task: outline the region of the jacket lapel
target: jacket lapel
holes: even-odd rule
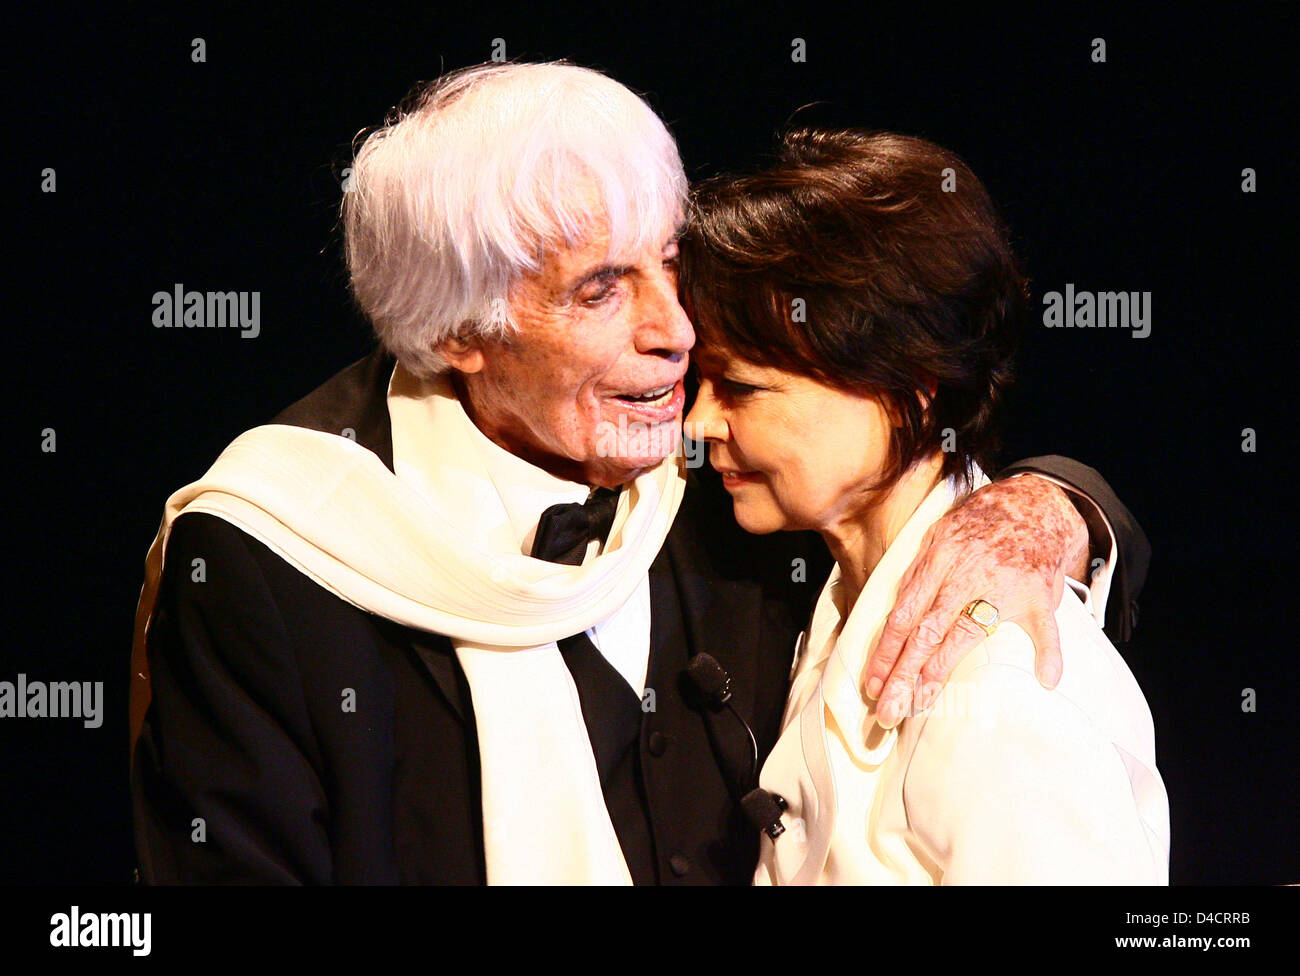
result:
[[[714,657],[731,677],[732,705],[752,726],[757,662],[762,612],[762,587],[757,581],[745,579],[729,579],[714,570],[714,563],[721,553],[711,545],[708,534],[699,530],[698,520],[691,517],[693,487],[688,485],[686,498],[665,544],[676,582],[688,649],[691,656],[706,653]]]
[[[308,428],[349,438],[378,456],[389,470],[393,471],[393,455],[390,420],[387,403],[387,390],[396,361],[380,347],[369,355],[340,372],[310,394],[278,415],[271,423]]]
[[[404,628],[405,636],[415,654],[442,694],[444,698],[463,724],[470,711],[462,686],[458,664],[451,641],[446,636],[429,634],[421,631]]]

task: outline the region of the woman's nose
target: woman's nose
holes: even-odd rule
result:
[[[708,380],[702,381],[695,401],[684,421],[684,434],[695,441],[725,441],[728,435],[726,424],[712,396],[711,385]]]

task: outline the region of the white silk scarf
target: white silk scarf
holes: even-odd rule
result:
[[[344,436],[284,425],[259,426],[235,438],[203,477],[168,498],[161,527],[148,554],[133,646],[132,741],[137,736],[149,693],[145,643],[155,607],[170,526],[182,512],[204,512],[224,519],[251,535],[325,589],[367,612],[451,639],[470,686],[479,742],[487,877],[490,884],[629,884],[631,879],[605,805],[577,691],[555,642],[607,619],[633,595],[663,545],[685,491],[685,462],[680,450],[624,487],[608,540],[600,553],[579,566],[560,565],[504,550],[476,534],[466,506],[501,505],[472,438],[471,424],[446,377],[419,380],[398,366],[388,390],[395,468],[416,473],[418,478],[396,477],[376,455]]]

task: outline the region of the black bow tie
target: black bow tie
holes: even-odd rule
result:
[[[595,488],[585,503],[562,503],[551,506],[543,512],[537,528],[531,555],[536,558],[569,565],[581,565],[591,539],[605,540],[611,528],[617,506],[619,489]]]

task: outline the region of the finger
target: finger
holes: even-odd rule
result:
[[[868,660],[865,675],[864,696],[871,700],[879,700],[886,680],[893,669],[912,628],[915,615],[912,607],[904,602],[896,605],[887,619],[876,647]]]
[[[1050,690],[1055,688],[1060,679],[1063,666],[1060,649],[1059,632],[1054,614],[1043,610],[1033,609],[1027,613],[1022,625],[1033,642],[1035,650],[1035,673],[1041,685]]]
[[[880,701],[897,696],[911,704],[911,696],[921,679],[921,672],[942,645],[958,618],[962,609],[969,601],[969,597],[952,584],[944,584],[931,599],[931,605],[926,608],[922,621],[909,636],[880,697]]]
[[[903,651],[888,678],[882,691],[876,713],[878,724],[887,729],[896,726],[912,708],[917,696],[920,671],[941,644],[952,621],[930,613],[922,621],[907,641]]]
[[[894,606],[887,618],[877,645],[867,663],[865,691],[866,698],[879,700],[886,681],[892,672],[908,640],[933,603],[942,581],[930,567],[928,556],[923,555],[914,560],[904,577]]]
[[[918,708],[923,710],[931,705],[956,666],[966,655],[989,636],[984,629],[967,615],[960,612],[937,651],[921,669],[921,680],[922,694],[918,702]]]

